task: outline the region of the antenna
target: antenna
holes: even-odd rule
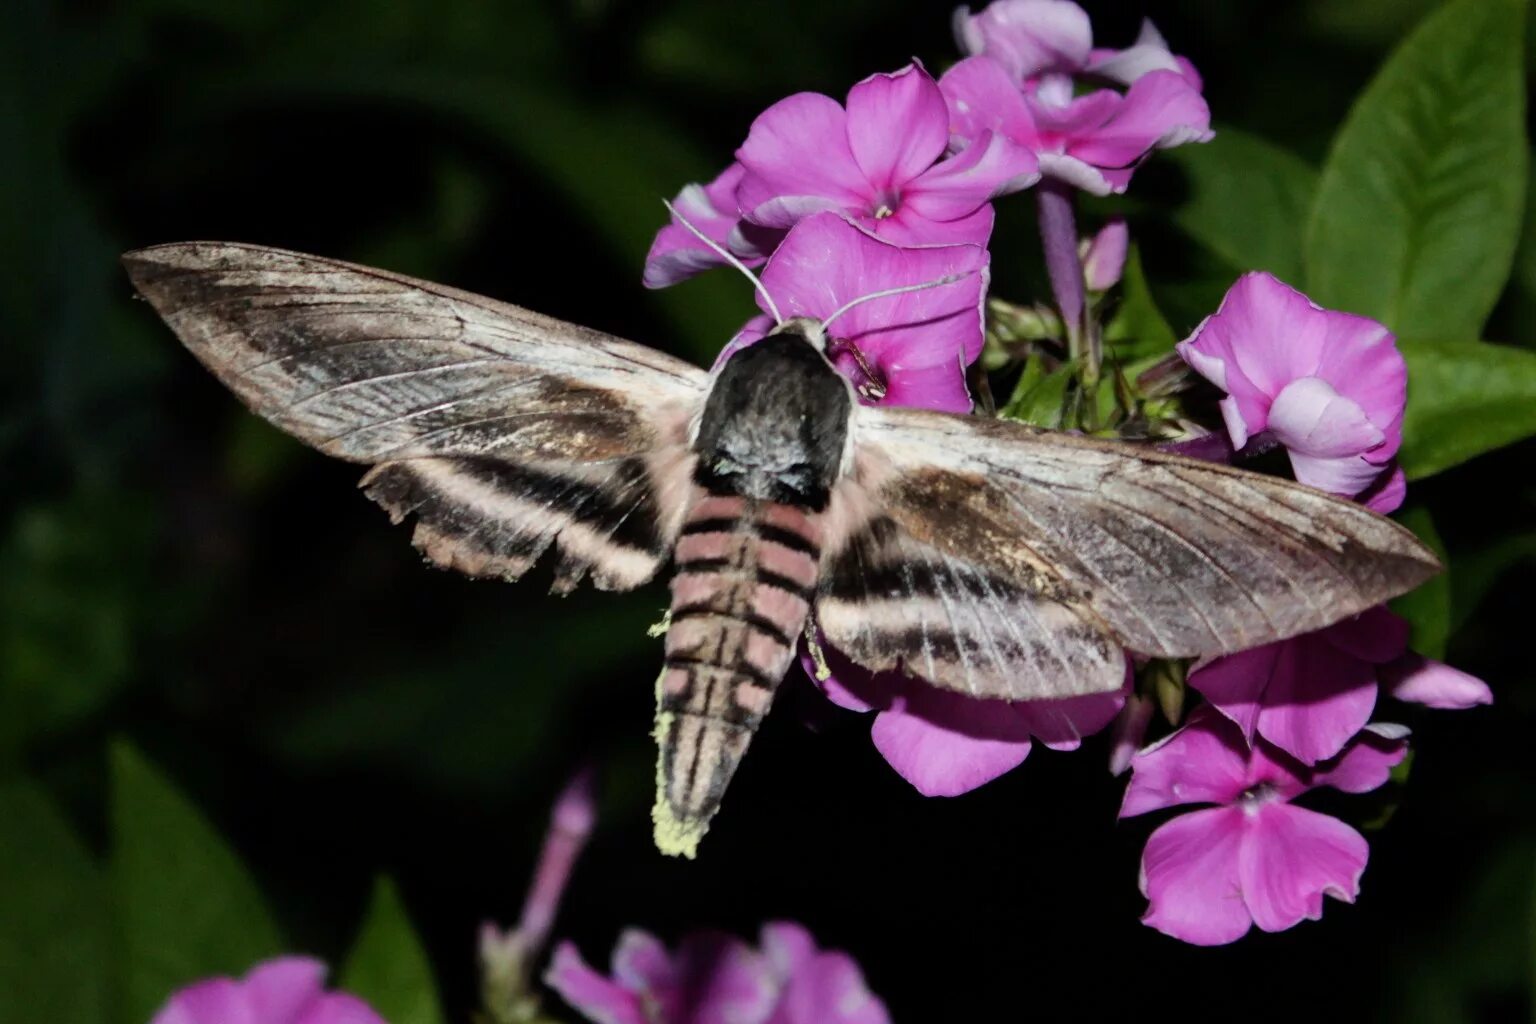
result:
[[[831,323],[853,308],[866,302],[886,297],[938,287],[957,282],[977,271],[967,271],[962,273],[950,275],[937,279],[922,283],[883,290],[861,296],[849,301],[822,321],[823,329],[830,327]]]
[[[710,249],[747,277],[767,304],[776,324],[781,326],[784,321],[772,297],[759,278],[735,256],[696,227],[676,209],[670,201],[663,199],[663,203],[671,215]]]

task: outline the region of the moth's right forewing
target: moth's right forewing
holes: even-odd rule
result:
[[[1131,651],[1157,656],[1200,656],[1226,653],[1319,629],[1413,588],[1439,569],[1435,556],[1405,529],[1357,504],[1276,478],[1164,454],[1153,449],[1046,432],[1005,421],[901,409],[860,409],[858,430],[874,502],[910,534],[999,572],[1053,578],[1093,610]]]
[[[650,577],[663,561],[679,526],[688,477],[686,433],[705,395],[706,372],[651,349],[472,294],[370,268],[264,247],[223,243],[178,243],[132,252],[123,258],[133,282],[192,352],[255,412],[326,454],[375,465],[363,485],[396,519],[417,516],[416,543],[435,562],[473,574],[516,578],[553,543],[562,551],[556,586],[564,589],[589,572],[600,587],[629,587]]]

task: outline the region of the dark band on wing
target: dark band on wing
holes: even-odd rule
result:
[[[651,577],[668,553],[652,488],[639,459],[585,469],[582,476],[481,458],[428,458],[382,463],[364,477],[361,487],[398,522],[413,514],[418,519],[413,541],[433,563],[475,576],[517,579],[554,543],[562,554],[555,572],[555,590],[567,591],[589,573],[601,589],[628,589]]]

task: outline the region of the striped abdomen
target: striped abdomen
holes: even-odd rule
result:
[[[664,671],[658,685],[657,739],[660,745],[660,786],[656,811],[659,839],[669,831],[676,849],[687,853],[704,831],[792,659],[816,590],[821,540],[820,517],[793,506],[734,496],[701,495],[692,504],[678,540]]]

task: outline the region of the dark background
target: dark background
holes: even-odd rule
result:
[[[661,648],[643,629],[662,615],[666,590],[546,597],[547,571],[514,586],[470,582],[425,568],[400,531],[353,489],[361,469],[322,459],[247,415],[130,293],[115,256],[131,246],[198,237],[261,242],[369,263],[483,292],[706,362],[753,309],[745,282],[718,274],[657,295],[639,287],[643,253],[662,216],[659,198],[722,168],[757,111],[794,90],[843,93],[859,77],[921,57],[936,71],[954,58],[946,4],[893,0],[483,2],[479,0],[11,2],[0,26],[0,719],[0,769],[42,777],[94,845],[103,846],[103,741],[126,734],[193,796],[253,868],[298,947],[335,958],[347,944],[376,871],[395,875],[432,954],[451,1013],[461,1020],[473,1000],[473,938],[481,918],[515,918],[553,793],[584,758],[598,762],[606,784],[601,825],[556,929],[601,964],[621,927],[639,924],[669,940],[701,924],[750,934],[763,919],[791,917],[857,957],[898,1021],[1123,1018],[1155,1008],[1196,1019],[1528,1020],[1536,910],[1536,772],[1529,763],[1536,690],[1530,655],[1535,448],[1530,441],[1414,486],[1468,580],[1448,660],[1489,680],[1498,705],[1458,715],[1382,709],[1416,727],[1417,756],[1402,804],[1373,847],[1358,907],[1329,902],[1324,921],[1212,951],[1187,947],[1138,924],[1137,858],[1151,822],[1115,822],[1122,784],[1107,775],[1102,737],[1072,756],[1037,750],[1023,769],[962,799],[925,801],[885,765],[867,739],[867,719],[829,709],[801,678],[790,679],[695,863],[662,859],[650,845],[652,687]],[[1145,12],[1201,70],[1216,120],[1282,143],[1315,165],[1355,93],[1429,2],[1405,0],[1246,4],[1204,2],[1089,5],[1101,43],[1125,46]],[[1183,186],[1172,164],[1152,164],[1113,207],[1131,212],[1154,289],[1177,332],[1188,332],[1236,275],[1170,226]],[[1003,209],[994,256],[994,291],[1016,300],[1043,296],[1027,200]],[[1516,285],[1499,307],[1489,337],[1530,343],[1536,296]],[[1365,802],[1312,800],[1359,820]]]

